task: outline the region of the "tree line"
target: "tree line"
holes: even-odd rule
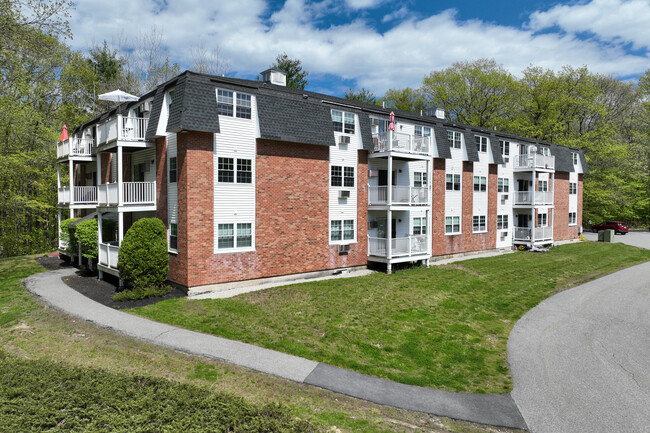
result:
[[[111,108],[110,102],[98,101],[96,95],[119,88],[133,94],[142,94],[180,73],[182,69],[165,54],[163,34],[155,27],[130,40],[117,36],[114,41],[95,44],[85,53],[71,49],[65,41],[73,36],[67,20],[72,0],[0,0],[0,256],[28,254],[52,250],[57,244],[56,143],[64,123],[73,128]],[[530,66],[517,79],[492,59],[457,63],[446,69],[429,73],[418,88],[389,89],[381,98],[366,89],[348,91],[344,97],[374,104],[383,104],[394,109],[417,112],[434,107],[442,107],[450,120],[503,131],[584,149],[591,172],[585,179],[584,221],[617,218],[640,226],[650,224],[650,102],[650,71],[645,73],[636,85],[591,72],[585,67],[554,71]],[[227,76],[231,67],[218,48],[199,44],[191,49],[192,71]],[[287,85],[304,89],[308,84],[308,74],[299,61],[282,52],[271,66],[287,72]]]

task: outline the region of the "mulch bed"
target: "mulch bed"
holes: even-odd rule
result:
[[[158,297],[152,297],[139,300],[113,301],[112,297],[116,294],[117,290],[116,285],[104,280],[99,280],[95,273],[89,273],[84,270],[77,270],[76,275],[61,278],[67,285],[81,294],[97,302],[114,309],[126,309],[154,304],[161,301],[169,299],[185,297],[188,296],[182,291],[173,287],[171,292],[165,295]],[[36,261],[48,270],[69,269],[73,265],[56,257],[43,256],[36,258]]]

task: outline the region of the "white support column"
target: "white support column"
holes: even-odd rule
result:
[[[98,228],[98,234],[97,232],[98,240],[98,265],[99,265],[99,257],[101,253],[100,251],[101,249],[100,245],[102,244],[103,240],[102,234],[103,228],[103,221],[102,212],[97,212]],[[100,270],[98,266],[97,265],[98,271],[98,278],[103,281],[103,271]]]
[[[123,154],[122,147],[118,145],[117,150],[117,172],[118,180],[117,178],[118,186],[118,204],[120,207],[123,203],[123,178],[122,165],[123,167],[122,158]]]
[[[58,217],[58,246],[60,249],[61,245],[60,240],[61,231],[62,213],[62,209],[58,209],[58,213],[57,211]]]
[[[73,204],[75,200],[74,193],[74,163],[70,158],[69,163],[69,187],[70,199],[69,204]]]
[[[118,212],[118,245],[121,245],[123,239],[124,233],[124,216],[123,212]]]
[[[392,257],[392,213],[391,209],[392,197],[392,157],[389,153],[388,159],[387,174],[387,202],[388,206],[387,215],[387,258],[389,261],[387,269],[388,273],[390,273],[390,260]],[[392,135],[393,131],[389,131],[389,139],[392,140]]]
[[[96,162],[97,182],[98,187],[101,183],[102,176],[101,175],[101,152],[97,152],[96,157]]]
[[[61,174],[60,163],[57,163],[57,189],[61,188]]]

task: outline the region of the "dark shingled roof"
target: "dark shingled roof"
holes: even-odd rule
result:
[[[145,138],[150,139],[156,137],[156,133],[158,124],[160,117],[161,112],[164,101],[165,87],[161,86],[156,89],[156,92],[152,103],[151,110],[146,133]]]
[[[330,108],[320,102],[289,95],[279,95],[267,92],[257,95],[257,106],[259,115],[260,133],[261,138],[282,141],[329,146],[335,145],[333,127],[331,119]]]
[[[180,77],[175,88],[173,100],[170,106],[170,111],[166,131],[169,132],[178,132],[182,130],[186,130],[216,133],[220,132],[215,85],[207,77],[195,74],[186,73]]]
[[[492,133],[489,137],[490,141],[490,145],[493,157],[494,163],[498,164],[502,164],[503,160],[501,150],[499,143],[499,139],[493,134]]]
[[[446,128],[439,124],[432,125],[434,133],[438,152],[438,155],[440,158],[451,159],[451,153],[449,145],[449,141],[447,135]]]
[[[479,157],[476,145],[474,144],[476,143],[473,132],[469,130],[461,131],[464,135],[465,141],[465,145],[468,158],[468,161],[477,162],[479,161]]]
[[[571,172],[575,171],[573,163],[572,156],[573,151],[570,149],[562,146],[552,145],[551,148],[551,154],[555,156],[555,170],[558,171]]]
[[[355,110],[358,115],[359,119],[359,125],[361,136],[363,149],[370,151],[374,151],[374,147],[372,137],[372,128],[369,114],[358,110]]]

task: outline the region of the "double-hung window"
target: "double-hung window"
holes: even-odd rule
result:
[[[577,225],[577,212],[569,212],[569,225]]]
[[[500,150],[502,155],[504,156],[508,156],[510,153],[510,142],[508,141],[503,140],[499,140]]]
[[[431,136],[431,128],[429,127],[425,127],[417,125],[414,128],[414,135],[417,136]]]
[[[177,238],[178,240],[177,224],[175,223],[170,223],[169,228],[169,249],[176,251],[177,249]]]
[[[541,213],[537,215],[537,226],[540,227],[546,227],[548,223],[548,215],[545,213]]]
[[[446,190],[449,191],[460,191],[461,187],[460,174],[446,174]]]
[[[486,153],[487,151],[487,147],[488,139],[487,137],[479,136],[475,136],[475,139],[478,153],[479,152]]]
[[[427,185],[427,173],[425,172],[414,172],[414,187],[423,187]]]
[[[572,153],[572,157],[573,165],[578,165],[579,159],[579,154],[577,153]]]
[[[504,230],[509,228],[509,216],[507,215],[497,215],[497,229],[500,230]]]
[[[497,188],[497,192],[509,192],[509,179],[507,178],[498,178],[497,183],[498,181]]]
[[[224,224],[218,224],[217,233],[217,249],[247,248],[252,246],[252,223],[226,223]]]
[[[218,114],[220,115],[245,119],[252,119],[252,95],[247,94],[224,89],[217,89],[217,102]]]
[[[354,167],[343,167],[343,186],[346,187],[354,187],[355,184]]]
[[[445,234],[459,234],[460,232],[460,216],[446,216],[445,219]]]
[[[486,182],[487,178],[483,176],[474,176],[474,191],[480,192],[484,192],[488,189],[487,188]]]
[[[249,159],[236,159],[236,166],[235,163],[235,158],[222,157],[218,157],[217,168],[217,181],[223,183],[247,183],[252,183],[252,161]]]
[[[338,110],[332,110],[331,113],[334,131],[337,132],[342,132],[346,134],[354,134],[355,130],[355,116],[353,113],[345,112]]]
[[[173,157],[169,158],[169,183],[176,183],[177,181],[177,157]]]
[[[413,218],[413,235],[424,235],[428,232],[427,231],[426,229],[427,225],[426,217],[415,217],[417,218]]]
[[[354,167],[331,166],[331,186],[338,187],[344,186],[345,187],[354,187],[355,181]]]
[[[576,194],[577,194],[577,183],[573,182],[570,182],[569,185],[569,194],[573,195]]]
[[[538,191],[545,192],[549,191],[548,190],[548,181],[544,180],[539,180],[538,183]]]
[[[473,216],[473,232],[483,232],[487,231],[486,222],[486,217],[485,215],[482,215],[478,216]]]
[[[354,240],[354,220],[332,220],[330,223],[330,240],[336,242],[334,241],[349,240]]]
[[[460,132],[447,130],[447,135],[450,147],[451,148],[455,148],[460,149],[461,147],[461,134]]]

